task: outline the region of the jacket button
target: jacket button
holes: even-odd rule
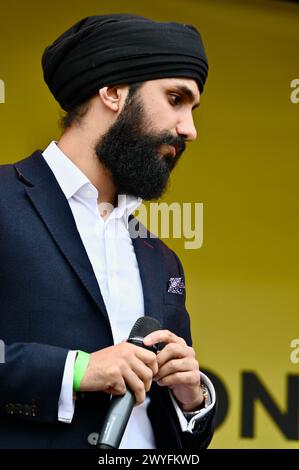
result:
[[[29,411],[30,416],[35,417],[36,415],[36,406],[34,405],[30,407],[30,413]]]
[[[13,404],[9,403],[10,404],[6,404],[5,407],[7,413],[12,414],[14,413],[14,408]]]
[[[20,415],[23,414],[22,407],[22,405],[18,403],[16,404],[15,405],[15,413]]]

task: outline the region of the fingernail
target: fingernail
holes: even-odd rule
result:
[[[152,337],[150,336],[146,336],[148,337],[144,338],[144,342],[149,343],[152,341]]]

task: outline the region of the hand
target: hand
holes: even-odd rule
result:
[[[153,377],[158,372],[157,357],[154,353],[143,348],[123,341],[122,343],[91,353],[88,366],[80,386],[80,391],[100,391],[115,395],[122,395],[126,393],[126,384],[135,395],[136,404],[141,404],[145,399],[146,393],[150,389]]]
[[[149,346],[161,342],[167,343],[165,347],[157,354],[158,369],[158,374],[154,376],[154,380],[160,385],[169,387],[172,391],[180,406],[183,411],[192,411],[198,409],[201,405],[204,399],[203,393],[200,384],[200,380],[199,365],[195,357],[195,352],[193,348],[188,346],[183,338],[179,337],[167,330],[157,330],[144,338],[144,344]]]

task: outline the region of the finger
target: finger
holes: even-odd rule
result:
[[[140,346],[130,345],[133,346],[134,350],[135,357],[136,357],[143,363],[152,370],[153,376],[158,372],[158,367],[157,358],[156,354],[141,347]]]
[[[118,382],[108,387],[106,391],[105,389],[104,391],[113,395],[123,395],[125,394],[127,389],[126,387],[125,380],[124,382],[123,378],[120,378]]]
[[[155,377],[155,381],[157,381],[161,380],[170,375],[180,372],[190,372],[199,371],[198,364],[198,362],[192,358],[185,358],[181,359],[177,359],[169,361],[160,368],[158,373]]]
[[[146,396],[145,387],[143,382],[134,372],[134,371],[129,368],[128,368],[124,374],[124,378],[125,382],[130,390],[134,393],[135,397],[135,401],[136,405],[138,405],[144,402]]]
[[[198,385],[199,387],[200,380],[198,372],[193,371],[190,371],[186,372],[177,372],[169,375],[158,381],[159,386],[168,386],[166,387],[172,388],[178,385],[192,386]]]
[[[186,344],[185,340],[182,338],[177,336],[173,333],[168,330],[158,330],[151,333],[145,337],[143,341],[145,345],[150,346],[154,345],[154,344],[162,342],[167,343],[167,344],[172,342],[175,343]]]
[[[187,357],[194,358],[195,358],[195,352],[193,348],[181,344],[175,343],[170,343],[163,348],[157,357],[157,361],[159,369],[166,363],[171,360],[174,359],[189,358]]]
[[[142,362],[141,361],[136,359],[136,362],[132,365],[132,369],[139,379],[143,382],[146,393],[147,392],[149,391],[152,383],[153,377],[153,371]]]

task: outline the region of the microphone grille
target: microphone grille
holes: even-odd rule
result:
[[[130,333],[129,338],[129,339],[135,337],[139,337],[143,338],[152,332],[158,330],[162,329],[161,323],[156,319],[148,316],[144,316],[137,319]]]

